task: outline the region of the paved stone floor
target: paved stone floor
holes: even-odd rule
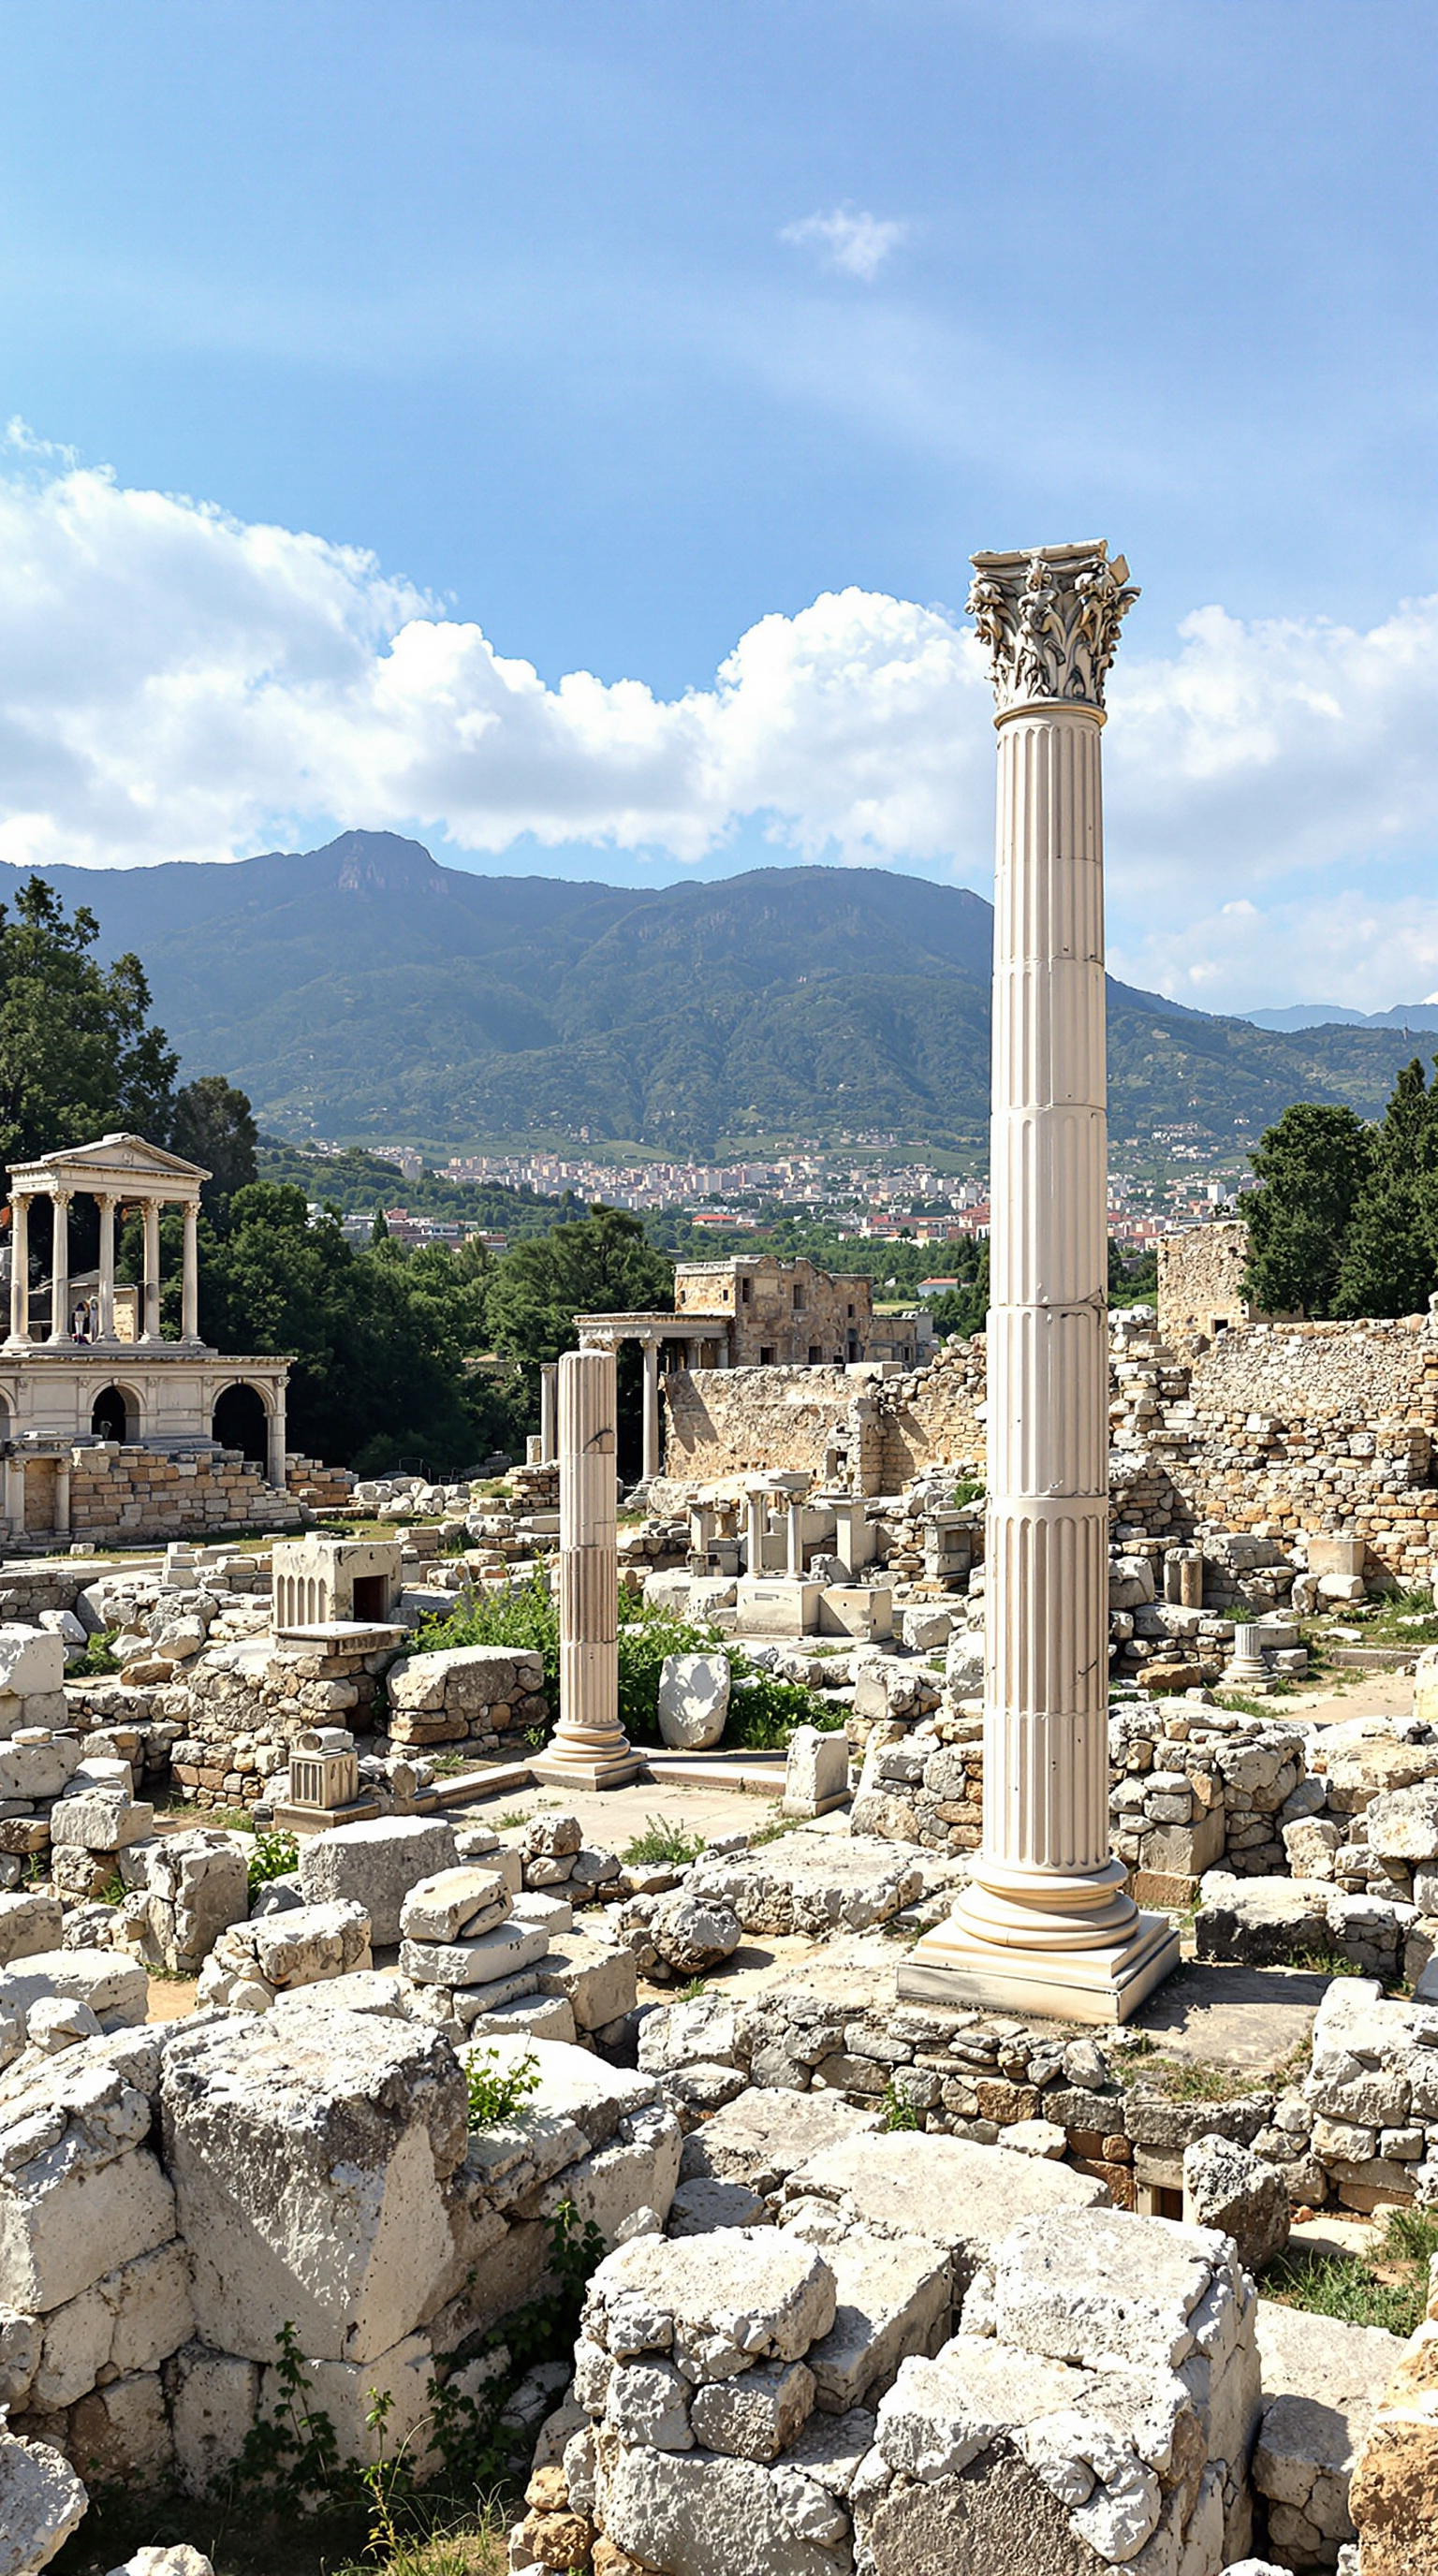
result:
[[[1164,2052],[1256,2076],[1281,2067],[1307,2039],[1328,1982],[1323,1976],[1292,1970],[1185,1962],[1138,2012],[1131,2027],[1148,2032]]]

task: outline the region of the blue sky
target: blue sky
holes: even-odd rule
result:
[[[0,534],[0,854],[109,863],[309,844],[346,822],[411,827],[459,863],[650,882],[792,856],[866,860],[985,882],[991,757],[981,681],[956,630],[974,547],[1106,534],[1144,591],[1127,629],[1108,743],[1112,948],[1121,971],[1215,1008],[1311,996],[1383,1005],[1438,986],[1433,721],[1435,16],[1424,0],[1148,0],[774,0],[347,6],[0,5],[0,418],[13,417]]]

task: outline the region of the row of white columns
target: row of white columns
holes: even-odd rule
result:
[[[30,1347],[29,1212],[33,1196],[51,1196],[53,1211],[53,1234],[50,1343],[74,1346],[70,1326],[69,1214],[73,1193],[59,1190],[52,1193],[15,1192],[12,1199],[10,1345]],[[145,1344],[160,1341],[160,1211],[166,1200],[145,1197],[140,1203],[143,1216],[143,1281],[139,1339]],[[115,1340],[115,1229],[117,1212],[128,1203],[116,1194],[94,1192],[99,1217],[98,1340]],[[182,1340],[198,1342],[198,1202],[185,1199],[182,1269]]]

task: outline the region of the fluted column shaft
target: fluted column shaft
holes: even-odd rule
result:
[[[564,1355],[558,1365],[558,1444],[560,1473],[559,1596],[560,1708],[558,1722],[546,1752],[533,1767],[537,1779],[601,1787],[620,1784],[632,1777],[639,1766],[619,1723],[617,1622],[618,1590],[616,1458],[616,1361],[613,1351],[588,1350]]]
[[[1088,1872],[1107,1861],[1107,1460],[1105,1015],[1099,710],[1040,705],[1000,716],[994,981],[988,1424],[987,1643],[984,1858],[1027,1869]]]
[[[24,1345],[29,1339],[29,1234],[28,1227],[30,1199],[27,1194],[17,1191],[12,1196],[12,1252],[10,1340]]]

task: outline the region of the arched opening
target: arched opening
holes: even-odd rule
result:
[[[241,1452],[247,1461],[263,1468],[267,1457],[268,1415],[263,1398],[254,1386],[236,1383],[225,1389],[216,1403],[212,1419],[212,1436],[221,1446]]]
[[[93,1436],[107,1441],[124,1442],[135,1435],[135,1414],[132,1401],[121,1387],[112,1384],[105,1387],[96,1398],[92,1408],[90,1429]]]

